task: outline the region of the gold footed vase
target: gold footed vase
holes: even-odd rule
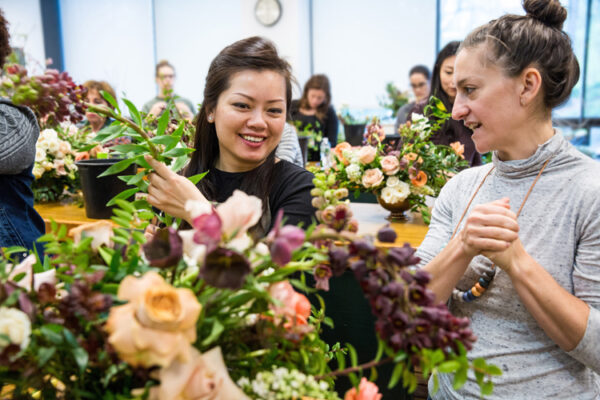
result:
[[[405,213],[411,208],[408,200],[406,198],[404,201],[393,203],[389,203],[385,201],[377,194],[377,200],[380,205],[385,209],[390,211],[390,215],[386,219],[391,222],[403,222],[408,220],[408,217]]]

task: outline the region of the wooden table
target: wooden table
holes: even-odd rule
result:
[[[383,243],[376,240],[375,244],[379,247],[389,247],[402,246],[407,242],[414,247],[418,247],[422,242],[428,230],[428,226],[423,221],[419,214],[407,213],[408,217],[407,221],[395,222],[390,222],[385,219],[390,213],[378,204],[368,203],[357,203],[351,202],[350,206],[353,212],[354,216],[358,221],[359,225],[359,234],[363,235],[367,234],[375,236],[380,228],[388,224],[393,228],[397,235],[396,243]]]
[[[99,221],[96,219],[91,219],[86,217],[85,208],[71,204],[51,203],[44,203],[40,204],[35,204],[35,208],[42,217],[46,225],[46,231],[49,232],[51,225],[51,220],[53,220],[60,225],[66,225],[68,230],[74,227],[87,223]]]
[[[66,225],[68,229],[81,225],[81,224],[98,221],[95,219],[86,218],[85,209],[71,204],[47,203],[45,204],[36,204],[35,208],[42,217],[46,224],[46,231],[50,230],[50,221],[53,220],[60,224]],[[390,223],[391,227],[395,230],[398,236],[395,243],[382,243],[376,240],[377,247],[385,247],[402,246],[406,242],[415,247],[419,246],[423,240],[427,232],[428,228],[421,219],[420,215],[408,213],[409,219],[403,222],[394,222]],[[359,234],[365,234],[376,236],[378,230],[382,227],[389,223],[385,218],[389,215],[389,211],[387,211],[377,204],[367,203],[349,203],[355,217],[359,223]]]

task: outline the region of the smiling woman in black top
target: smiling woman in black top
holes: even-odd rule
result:
[[[184,204],[189,200],[224,201],[236,188],[263,200],[263,216],[261,220],[259,233],[266,233],[274,221],[278,211],[282,208],[288,223],[295,224],[302,222],[306,228],[311,222],[315,211],[311,204],[312,174],[286,161],[276,159],[275,152],[281,138],[291,100],[291,75],[289,63],[279,57],[273,43],[257,36],[237,42],[223,49],[212,62],[207,75],[202,106],[197,117],[195,144],[196,149],[185,172],[186,177],[209,171],[208,175],[196,186],[187,179],[174,173],[162,164],[150,159],[149,162],[156,172],[151,174],[148,201],[154,206],[169,214],[191,222]]]

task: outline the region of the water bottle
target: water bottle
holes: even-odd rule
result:
[[[330,153],[331,153],[331,146],[329,142],[328,138],[323,138],[320,145],[320,158],[321,168],[324,170],[329,169],[332,165]]]

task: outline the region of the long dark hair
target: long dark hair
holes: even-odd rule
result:
[[[442,64],[447,58],[457,54],[458,49],[461,43],[460,41],[451,41],[438,53],[432,73],[430,94],[440,99],[444,104],[448,111],[452,109],[453,102],[448,95],[442,88],[440,74]]]
[[[286,108],[289,112],[292,93],[292,81],[291,68],[288,62],[279,57],[275,45],[270,41],[261,37],[251,37],[236,42],[224,48],[211,63],[206,79],[202,105],[196,118],[196,130],[194,142],[195,151],[192,155],[190,162],[184,173],[187,177],[213,169],[219,157],[219,144],[214,123],[208,123],[207,115],[215,110],[220,94],[230,87],[230,81],[233,75],[239,72],[247,70],[260,71],[274,71],[284,76],[286,87]],[[273,150],[262,164],[246,175],[239,189],[249,194],[259,197],[263,202],[263,210],[267,207],[268,196],[272,186],[272,177],[275,161],[275,150]],[[217,190],[209,179],[202,179],[197,186],[208,200],[216,200]]]
[[[501,67],[508,76],[514,77],[518,75],[526,68],[532,65],[538,69],[542,78],[543,102],[546,112],[550,115],[551,109],[565,102],[569,97],[572,89],[579,79],[580,70],[578,62],[573,52],[569,36],[562,30],[563,24],[567,16],[567,11],[558,0],[524,0],[523,5],[526,16],[508,14],[477,28],[468,35],[460,48],[470,48],[480,45],[486,45],[486,58],[491,62]]]
[[[303,93],[299,103],[300,108],[308,109],[310,106],[308,100],[308,91],[311,89],[315,89],[322,90],[325,94],[325,100],[322,104],[317,107],[316,111],[316,115],[317,119],[323,121],[327,113],[329,106],[331,102],[331,95],[330,82],[327,76],[323,74],[316,74],[309,79],[304,86]]]

